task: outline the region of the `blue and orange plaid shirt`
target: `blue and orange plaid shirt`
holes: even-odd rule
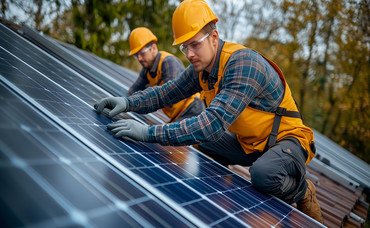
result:
[[[158,52],[158,53],[154,61],[153,65],[150,69],[143,67],[140,72],[139,76],[136,81],[132,85],[127,93],[128,96],[132,95],[133,93],[137,91],[146,89],[149,85],[149,82],[146,75],[148,73],[154,77],[156,76],[161,55],[162,54]],[[176,57],[171,55],[165,58],[162,63],[162,67],[161,82],[163,81],[164,83],[175,78],[175,77],[185,69],[181,61]]]
[[[270,112],[274,112],[283,98],[284,92],[284,87],[277,73],[271,65],[259,54],[253,50],[247,48],[234,52],[231,56],[225,67],[224,75],[219,85],[219,92],[208,107],[199,115],[177,122],[160,125],[153,125],[149,127],[149,142],[157,142],[164,145],[188,145],[214,141],[218,140],[246,107],[249,106],[256,109]],[[202,90],[199,83],[199,77],[193,66],[189,65],[175,80],[170,81],[159,87],[150,87],[143,91],[139,91],[128,98],[129,102],[129,111],[133,111],[139,113],[149,113],[178,102]],[[209,85],[212,86],[217,80],[217,75],[219,63],[219,58],[224,42],[220,40],[217,58],[210,73],[203,72],[208,78]]]

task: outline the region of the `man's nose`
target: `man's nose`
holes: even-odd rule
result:
[[[195,55],[194,51],[190,48],[188,48],[186,53],[186,57],[189,59],[193,57]]]

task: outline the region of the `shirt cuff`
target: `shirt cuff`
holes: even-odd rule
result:
[[[151,125],[153,126],[149,126],[149,133],[148,142],[154,143],[157,142],[156,137],[156,125]]]
[[[128,107],[126,111],[134,111],[138,110],[140,102],[140,100],[138,96],[134,95],[133,96],[125,97],[127,99],[128,103]]]

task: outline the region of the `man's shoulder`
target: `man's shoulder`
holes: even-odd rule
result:
[[[163,52],[161,53],[163,57],[163,61],[174,61],[179,60],[177,59],[179,58],[174,55],[168,52],[161,51]]]
[[[246,47],[247,48],[240,49],[232,53],[231,57],[230,55],[229,63],[230,61],[235,62],[243,61],[252,62],[256,62],[260,63],[261,61],[264,62],[263,59],[264,59],[262,55],[258,52],[257,51]]]
[[[165,51],[159,51],[159,53],[161,57],[161,58],[166,59],[171,58],[175,58],[177,57],[172,54],[172,53]]]
[[[237,50],[231,55],[234,56],[251,56],[249,57],[254,58],[260,56],[260,54],[255,50],[251,49],[247,47],[244,47],[244,48]]]
[[[180,59],[177,57],[171,54],[172,55],[165,56],[162,62],[162,64],[165,64],[177,66],[183,68],[184,68],[184,66]]]

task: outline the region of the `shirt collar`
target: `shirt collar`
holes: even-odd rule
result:
[[[219,38],[219,44],[217,52],[215,61],[210,73],[209,76],[211,78],[217,79],[218,77],[218,71],[219,67],[220,57],[221,52],[224,45],[224,41],[223,40]]]
[[[161,54],[159,51],[158,54],[157,54],[154,62],[153,65],[149,71],[151,75],[155,75],[156,74],[160,59],[161,55]]]

